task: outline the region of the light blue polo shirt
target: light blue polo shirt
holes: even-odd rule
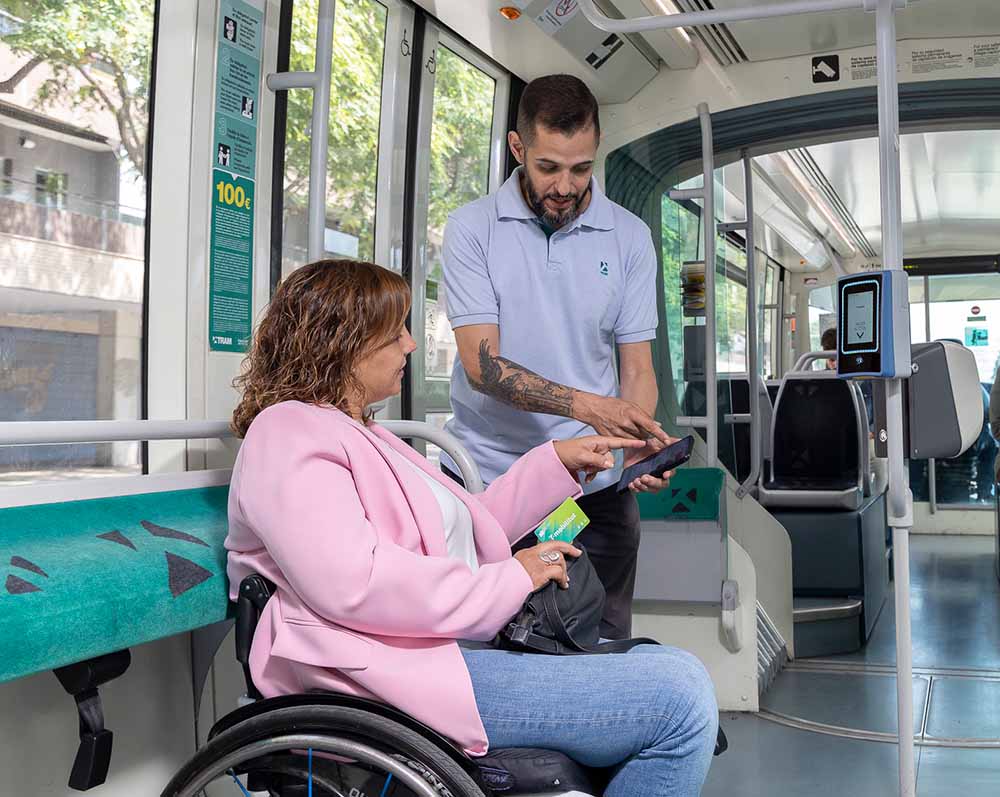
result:
[[[619,396],[615,345],[653,340],[657,325],[656,276],[657,262],[649,229],[639,218],[607,198],[592,177],[590,202],[584,214],[548,238],[521,193],[518,170],[493,194],[462,207],[450,215],[444,232],[443,259],[447,314],[453,328],[477,324],[499,324],[501,355],[552,381],[603,396]],[[506,472],[518,457],[548,440],[572,438],[595,433],[592,428],[571,418],[521,411],[472,389],[460,360],[456,358],[451,385],[452,420],[445,427],[469,449],[487,483]],[[620,479],[620,465],[584,487],[589,494]],[[443,455],[444,464],[458,472],[451,459]]]

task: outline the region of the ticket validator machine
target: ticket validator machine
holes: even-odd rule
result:
[[[864,273],[841,278],[838,283],[838,375],[843,378],[907,379],[911,374],[910,327],[908,280],[906,273],[900,270]]]

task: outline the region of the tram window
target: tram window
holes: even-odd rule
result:
[[[684,352],[683,343],[683,327],[695,324],[696,318],[685,312],[682,288],[683,263],[697,260],[699,256],[700,216],[687,206],[677,203],[664,193],[661,202],[661,241],[664,315],[660,328],[667,337],[672,379],[678,402],[682,401]]]
[[[822,349],[821,340],[822,334],[826,329],[835,328],[837,323],[836,314],[836,303],[834,286],[825,286],[810,291],[808,302],[810,351],[818,351]],[[818,361],[812,364],[813,370],[820,370],[825,367],[824,361]]]
[[[442,45],[437,48],[434,86],[427,233],[425,247],[427,270],[425,312],[425,375],[429,378],[450,378],[458,348],[446,316],[442,263],[442,243],[445,224],[450,212],[489,193],[490,160],[496,80]]]
[[[3,99],[18,111],[0,118],[0,151],[4,152],[0,222],[0,421],[135,419],[141,416],[142,334],[146,198],[145,177],[154,0],[141,0],[128,4],[90,4],[85,14],[30,15],[31,3],[0,3],[0,80],[14,83]],[[0,448],[0,483],[140,472],[140,445],[130,443]]]
[[[376,0],[340,0],[336,4],[333,48],[324,247],[328,256],[372,260],[374,256],[374,224],[376,199],[377,159],[385,41],[388,9]],[[307,219],[311,134],[312,91],[294,90],[288,92],[286,132],[282,253],[282,274],[286,274],[307,261]],[[315,64],[315,45],[319,0],[294,0],[289,67],[290,71],[311,71]]]

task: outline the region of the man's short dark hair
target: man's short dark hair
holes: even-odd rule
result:
[[[835,328],[831,328],[823,331],[821,338],[821,348],[825,351],[832,351],[837,349],[837,332]]]
[[[566,73],[540,77],[530,82],[524,90],[519,103],[516,128],[518,135],[526,147],[533,141],[537,125],[570,136],[592,126],[596,136],[600,136],[599,110],[597,100],[582,80]]]

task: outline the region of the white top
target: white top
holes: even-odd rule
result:
[[[474,573],[479,567],[476,551],[472,517],[466,505],[444,486],[396,451],[390,450],[397,463],[403,463],[423,478],[439,505],[443,521],[447,551],[449,555],[466,563]]]

